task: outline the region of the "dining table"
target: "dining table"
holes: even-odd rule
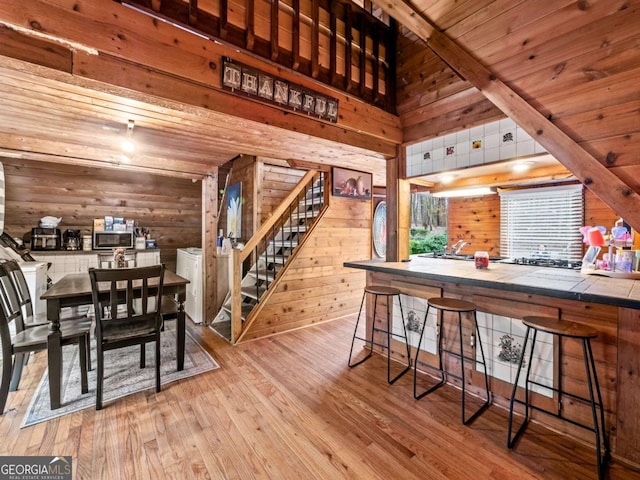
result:
[[[49,288],[40,298],[46,301],[47,314],[49,322],[48,345],[48,361],[50,400],[50,406],[52,410],[61,407],[62,371],[63,373],[61,335],[60,327],[61,309],[68,307],[75,307],[93,304],[91,281],[88,272],[67,274]],[[163,283],[162,296],[175,296],[177,304],[177,371],[184,370],[185,338],[185,319],[184,302],[186,298],[186,286],[190,281],[169,270],[165,270]],[[105,290],[105,298],[109,291]],[[123,283],[123,292],[126,287]]]

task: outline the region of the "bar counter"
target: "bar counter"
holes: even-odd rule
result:
[[[436,296],[448,296],[473,302],[477,305],[478,311],[497,316],[519,319],[528,315],[543,315],[583,323],[596,329],[599,335],[594,344],[594,354],[604,399],[606,427],[611,439],[613,456],[640,465],[640,344],[640,280],[613,278],[584,274],[577,270],[490,262],[488,269],[476,269],[473,260],[442,259],[413,255],[408,262],[387,262],[379,260],[347,261],[343,266],[366,271],[368,284],[381,284],[397,288],[406,295],[426,299]],[[562,369],[557,381],[570,382],[580,388],[580,380],[584,375],[584,366],[577,362],[578,353],[570,343],[557,345],[557,359]],[[565,426],[544,415],[537,420],[555,429],[592,443],[590,432]],[[510,394],[511,384],[492,377],[491,388],[495,404],[504,406]],[[579,416],[587,414],[578,403],[564,400],[562,408]]]
[[[531,266],[491,262],[488,269],[476,269],[473,260],[461,260],[434,258],[413,255],[409,262],[386,262],[379,260],[369,260],[343,263],[345,267],[358,268],[373,272],[400,274],[404,276],[488,288],[594,303],[598,303],[636,309],[640,309],[640,280],[612,278],[596,275],[583,274],[578,270],[559,268]]]

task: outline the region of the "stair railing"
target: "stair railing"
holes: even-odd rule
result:
[[[243,264],[252,255],[259,274],[259,260],[263,255],[268,265],[270,259],[274,265],[278,259],[277,236],[285,226],[289,226],[299,234],[301,226],[299,221],[294,226],[291,220],[297,214],[307,215],[306,211],[309,206],[322,204],[326,206],[326,199],[319,201],[315,200],[313,195],[320,192],[325,180],[325,173],[310,169],[302,178],[296,186],[274,211],[269,219],[263,224],[242,249],[232,249],[232,259],[230,266],[231,326],[232,343],[236,343],[242,332],[242,282],[244,275]],[[267,289],[276,280],[274,267],[274,278],[270,279],[267,270],[262,288]],[[261,286],[256,284],[256,300],[260,303],[261,292]],[[295,248],[292,235],[289,239],[289,247],[292,251]],[[325,188],[324,196],[328,195]]]

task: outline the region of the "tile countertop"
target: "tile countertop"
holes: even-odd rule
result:
[[[345,262],[343,266],[378,272],[388,273],[432,280],[547,296],[586,302],[599,303],[629,308],[640,309],[640,280],[623,279],[584,274],[577,270],[519,265],[491,262],[488,269],[476,269],[473,261],[430,258],[412,255],[410,262],[387,262],[380,260],[369,260]]]

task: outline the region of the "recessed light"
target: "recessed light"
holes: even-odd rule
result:
[[[457,175],[452,173],[444,173],[438,176],[440,183],[444,184],[448,184],[455,180],[457,177]]]
[[[511,170],[516,173],[522,173],[527,171],[536,163],[533,161],[516,161],[518,162],[514,162],[511,166]]]
[[[130,139],[126,139],[122,141],[121,145],[121,149],[126,153],[133,153],[135,150],[135,146],[134,142]]]

